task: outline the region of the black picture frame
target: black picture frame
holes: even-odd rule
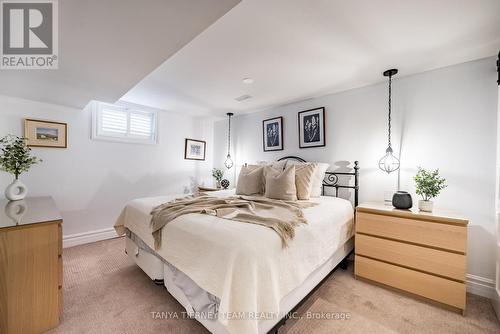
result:
[[[184,160],[190,160],[205,161],[206,157],[206,141],[198,140],[187,138],[185,140]],[[190,151],[188,153],[188,148],[191,148],[192,144],[196,144],[195,143],[201,144],[203,147],[203,152],[201,155],[201,150],[199,155],[198,156]]]
[[[269,119],[263,120],[262,125],[263,144],[263,148],[264,152],[273,151],[280,151],[284,149],[284,145],[283,126],[283,116],[271,118]]]
[[[325,114],[325,107],[320,107],[302,111],[298,113],[298,128],[299,148],[303,148],[322,147],[326,146]]]

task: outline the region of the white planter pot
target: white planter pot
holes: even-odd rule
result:
[[[428,212],[432,212],[433,210],[433,202],[431,201],[419,200],[418,204],[420,212],[421,211]]]
[[[24,199],[27,195],[28,189],[22,182],[17,179],[16,179],[6,188],[5,193],[5,197],[9,200],[13,201],[20,200]]]

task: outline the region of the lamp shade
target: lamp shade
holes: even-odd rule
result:
[[[390,146],[386,149],[386,153],[379,161],[379,168],[384,171],[388,173],[388,174],[399,169],[400,165],[400,162],[398,158],[393,155],[393,151],[391,147]]]
[[[230,155],[231,154],[228,154],[226,159],[224,163],[225,167],[228,169],[232,168],[234,164],[234,163]]]

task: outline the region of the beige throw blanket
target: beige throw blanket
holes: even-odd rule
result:
[[[161,238],[162,228],[177,217],[188,214],[196,213],[213,215],[217,217],[240,222],[256,224],[268,227],[272,229],[280,236],[283,247],[287,247],[289,241],[293,239],[295,235],[295,227],[301,224],[307,224],[307,220],[304,217],[302,209],[316,205],[312,202],[302,202],[275,200],[263,197],[233,196],[223,198],[210,196],[203,193],[198,193],[163,204],[154,208],[151,213],[152,217],[151,224],[156,249],[161,248]]]

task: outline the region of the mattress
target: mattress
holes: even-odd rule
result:
[[[353,213],[352,205],[350,201],[340,198],[329,196],[323,196],[316,198],[312,198],[311,201],[318,203],[318,206],[304,209],[304,215],[309,223],[307,228],[317,231],[321,231],[324,226],[328,226],[329,230],[339,232],[326,234],[320,233],[314,236],[320,236],[314,241],[330,245],[335,249],[347,240],[354,234]],[[126,209],[127,228],[153,249],[154,241],[151,231],[150,226],[151,217],[150,213],[154,207],[172,200],[176,196],[159,196],[155,197],[142,198],[133,200],[128,203]],[[223,197],[234,195],[234,190],[220,190],[222,191],[209,192],[210,196]],[[297,231],[298,236],[301,231]],[[302,229],[299,226],[298,230]]]
[[[201,288],[186,275],[163,259],[139,238],[129,231],[126,240],[126,247],[127,253],[146,274],[154,281],[164,280],[164,285],[169,292],[184,308],[189,316],[198,321],[213,334],[230,334],[227,330],[217,319],[217,313],[220,299]],[[354,238],[352,237],[337,249],[333,255],[323,264],[312,272],[303,283],[288,294],[280,301],[280,314],[277,319],[260,321],[258,334],[266,334],[307,295],[354,249]]]
[[[255,310],[260,313],[278,315],[280,300],[302,284],[312,273],[336,253],[353,236],[353,209],[351,203],[343,199],[332,197],[320,197],[312,200],[318,205],[304,210],[304,215],[309,224],[297,227],[295,231],[296,235],[287,249],[282,249],[280,239],[274,231],[265,227],[226,220],[216,217],[196,214],[179,217],[164,228],[162,235],[162,247],[154,251],[167,262],[186,275],[203,290],[220,299],[220,315],[231,315],[233,310]],[[130,202],[124,210],[117,225],[127,228],[152,250],[154,243],[150,228],[150,212],[156,206],[172,200],[173,196],[138,199]],[[261,319],[251,319],[245,322],[235,318],[232,324],[219,316],[220,321],[234,333],[257,333],[257,322]],[[232,195],[232,191],[222,191],[209,194],[222,197]]]

